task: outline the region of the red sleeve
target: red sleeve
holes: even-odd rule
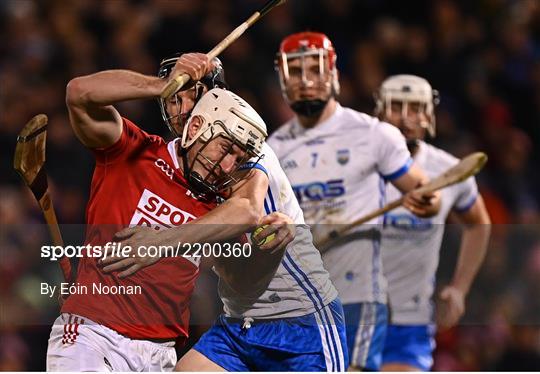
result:
[[[111,146],[104,148],[91,149],[96,159],[96,163],[101,164],[109,164],[120,160],[124,160],[139,149],[151,139],[151,136],[142,130],[132,122],[126,118],[122,118],[123,122],[123,127],[121,137]]]

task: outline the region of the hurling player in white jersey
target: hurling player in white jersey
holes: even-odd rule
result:
[[[384,273],[387,279],[391,317],[383,353],[383,370],[393,371],[412,370],[429,371],[433,363],[432,354],[434,347],[434,321],[432,300],[435,275],[439,260],[439,253],[447,217],[451,214],[460,222],[464,223],[459,258],[451,283],[443,288],[438,297],[441,307],[437,311],[437,325],[441,328],[453,327],[464,313],[466,296],[485,255],[490,233],[490,220],[474,179],[470,177],[467,181],[442,189],[442,205],[438,214],[430,218],[419,218],[403,208],[399,208],[385,215],[382,241]],[[380,119],[393,124],[404,134],[415,163],[433,179],[458,162],[457,158],[423,141],[427,132],[432,138],[435,134],[434,106],[439,98],[425,79],[411,75],[395,75],[385,80],[376,96],[377,100],[376,113]],[[399,198],[400,192],[390,185],[387,188],[387,199]]]
[[[339,90],[335,52],[331,42],[324,34],[313,32],[301,32],[287,37],[282,41],[276,64],[284,97],[297,115],[276,131],[268,142],[275,152],[292,185],[305,217],[316,238],[329,229],[324,225],[349,223],[381,206],[385,200],[385,182],[389,181],[404,193],[411,191],[425,180],[425,175],[414,166],[403,136],[391,125],[381,122],[377,118],[340,106],[335,97]],[[324,264],[337,288],[344,306],[349,354],[352,369],[379,370],[387,320],[386,298],[386,282],[383,277],[380,244],[379,220],[375,219],[344,238],[340,238],[339,243],[331,243],[323,255]],[[440,204],[439,195],[421,196],[407,193],[405,205],[419,215],[430,216],[437,212]]]
[[[247,204],[262,218],[260,222],[273,225],[257,235],[259,240],[276,230],[276,238],[261,248],[274,251],[266,255],[253,249],[253,255],[248,258],[219,258],[214,261],[215,269],[219,276],[219,293],[224,306],[224,314],[219,317],[213,326],[177,364],[176,371],[344,371],[348,368],[344,315],[341,303],[328,273],[323,266],[321,256],[313,244],[312,237],[292,188],[275,154],[268,145],[262,144],[262,157],[243,165],[251,174],[236,185],[232,197],[223,202],[219,207],[198,219],[197,223],[213,223],[204,227],[188,224],[181,228],[162,230],[159,235],[139,228],[133,228],[123,231],[134,235],[121,243],[133,248],[143,245],[176,245],[180,242],[197,242],[218,241],[239,235],[249,229],[249,225],[238,224]],[[225,87],[223,67],[219,66],[192,87],[178,93],[169,100],[159,100],[163,117],[173,134],[180,134],[192,118],[201,115],[206,118],[213,108],[193,109],[194,105],[205,97],[205,92],[213,86]],[[194,66],[202,64],[199,54],[170,57],[163,61],[158,75],[163,78],[168,77],[180,60]],[[132,274],[142,268],[154,264],[158,259],[135,257],[121,260],[127,269],[125,274]],[[295,224],[295,235],[292,241],[283,228],[283,214]],[[239,204],[234,195],[241,188],[245,204]],[[263,125],[263,120],[251,109],[254,117]],[[231,108],[232,117],[243,114]],[[245,108],[252,108],[243,100],[240,105]],[[272,255],[279,250],[284,256]],[[289,245],[276,245],[275,241]]]

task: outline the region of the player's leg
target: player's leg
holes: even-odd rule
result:
[[[246,356],[245,348],[238,339],[235,338],[243,333],[241,323],[228,323],[224,316],[219,316],[215,323],[200,339],[189,352],[181,358],[175,367],[175,371],[251,371],[240,358],[241,355]]]
[[[346,371],[348,364],[348,358],[343,310],[340,301],[336,299],[321,309],[311,314],[299,317],[289,318],[256,324],[245,334],[246,341],[252,343],[254,348],[250,352],[254,370],[261,371],[317,372],[324,371]]]
[[[272,320],[242,321],[221,316],[216,324],[201,338],[192,351],[182,358],[175,370],[275,371],[345,371],[348,365],[344,319],[340,301],[336,300],[319,311],[305,316]],[[210,360],[215,366],[207,366]]]
[[[167,344],[160,344],[142,340],[134,340],[121,335],[115,331],[83,317],[64,313],[54,322],[48,345],[46,371],[69,371],[73,372],[92,371],[104,372],[109,371],[153,371],[172,370],[176,362],[176,353],[174,349],[174,342]]]
[[[384,345],[388,320],[388,311],[386,305],[379,303],[355,303],[353,304],[345,304],[344,309],[347,332],[347,342],[349,353],[350,362],[349,371],[357,371],[361,370],[376,371],[380,369],[382,362],[382,353]]]
[[[435,347],[434,334],[435,330],[433,326],[429,325],[413,325],[409,326],[401,325],[389,325],[383,353],[383,362],[382,371],[429,371],[433,363],[432,353]]]
[[[55,320],[52,328],[48,344],[46,364],[47,371],[70,371],[74,372],[89,371],[109,371],[113,370],[110,354],[99,348],[99,338],[91,331],[83,318],[64,313]],[[127,367],[121,367],[116,370],[127,370]]]
[[[198,371],[211,372],[221,372],[226,371],[224,368],[218,365],[199,352],[194,349],[191,349],[179,360],[175,367],[175,371],[190,372]]]
[[[132,356],[137,356],[133,359],[142,361],[144,366],[142,371],[155,372],[170,372],[174,370],[178,360],[177,359],[176,351],[174,347],[175,343],[174,341],[166,343],[160,343],[144,340],[130,340],[130,350]]]

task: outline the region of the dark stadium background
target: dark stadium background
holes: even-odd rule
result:
[[[469,297],[467,314],[461,326],[438,336],[435,370],[507,370],[540,369],[540,124],[540,0],[417,1],[347,0],[290,0],[254,26],[222,55],[230,87],[253,104],[273,130],[292,115],[282,99],[272,63],[280,41],[285,35],[306,29],[325,32],[336,45],[342,87],[341,104],[370,113],[373,107],[372,93],[388,74],[411,73],[426,77],[441,94],[442,104],[437,108],[438,136],[434,143],[459,157],[479,149],[489,154],[490,162],[477,179],[494,224],[492,241],[485,263]],[[0,11],[0,233],[0,370],[43,370],[49,328],[57,313],[56,303],[36,298],[29,289],[48,277],[36,249],[48,240],[46,231],[28,224],[43,222],[36,204],[12,169],[12,158],[17,132],[37,112],[49,115],[47,162],[59,221],[65,224],[83,223],[93,162],[90,154],[76,141],[69,126],[64,100],[65,85],[71,78],[105,69],[124,68],[155,75],[160,60],[173,52],[208,51],[264,2],[260,0],[76,0],[1,0]],[[205,272],[195,296],[193,338],[197,338],[220,307],[215,294],[212,273]],[[119,106],[121,113],[152,133],[168,136],[154,101],[125,103]],[[458,227],[449,228],[444,245],[438,279],[448,279],[451,273],[459,236]]]

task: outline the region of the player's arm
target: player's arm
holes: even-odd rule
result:
[[[264,199],[268,185],[268,178],[262,171],[255,169],[250,171],[249,176],[241,181],[230,197],[223,203],[203,216],[179,226],[163,230],[146,230],[139,226],[124,229],[115,235],[115,239],[121,241],[125,245],[135,247],[148,244],[154,245],[175,246],[179,243],[190,243],[188,244],[222,242],[235,239],[247,232],[252,231],[257,225],[261,219]]]
[[[421,169],[414,164],[412,164],[407,172],[395,179],[391,180],[391,183],[405,195],[405,199],[403,206],[419,217],[430,217],[436,215],[440,209],[441,196],[439,191],[429,194],[418,194],[411,191],[427,183],[429,179]]]
[[[383,176],[385,180],[390,182],[405,195],[403,206],[409,210],[414,214],[421,217],[430,217],[438,213],[440,206],[440,193],[426,194],[421,195],[411,192],[415,189],[428,182],[429,179],[423,171],[414,164],[406,144],[405,139],[398,129],[387,123],[382,122],[377,124],[373,127],[372,140],[370,144],[372,148],[372,153],[375,157],[379,173]]]
[[[464,225],[459,252],[459,256],[451,283],[440,292],[439,297],[443,304],[442,308],[437,315],[437,322],[440,328],[448,328],[455,325],[463,314],[465,310],[465,299],[469,291],[473,281],[485,257],[487,250],[491,229],[490,218],[480,194],[471,208],[464,212],[456,211],[452,212],[451,218]]]
[[[158,245],[171,245],[175,246],[179,243],[209,243],[222,242],[236,239],[247,232],[253,231],[258,225],[266,223],[263,219],[263,211],[264,201],[268,188],[268,177],[264,172],[258,169],[252,169],[247,177],[238,183],[231,195],[224,203],[202,216],[186,224],[165,230],[155,231],[151,238],[142,227],[134,227],[125,229],[116,234],[116,239],[122,240],[125,245],[133,245],[146,244],[149,238],[156,241]],[[274,250],[278,243],[273,241],[272,247],[262,247],[265,249]],[[271,228],[262,233],[271,234]]]
[[[154,98],[158,96],[165,85],[166,81],[155,76],[150,76],[127,70],[109,70],[75,78],[68,83],[66,90],[66,102],[72,127],[76,135],[83,144],[90,148],[103,148],[112,145],[120,138],[122,131],[122,120],[120,115],[113,105],[123,101],[138,99]],[[180,56],[176,67],[187,73],[195,80],[201,79],[210,67],[210,62],[205,54],[193,53]]]
[[[185,225],[174,228],[170,231],[179,230],[181,236],[175,234],[176,244],[180,241],[194,243],[199,242],[220,242],[235,239],[248,232],[252,232],[257,226],[271,225],[258,234],[258,237],[263,238],[275,233],[276,235],[272,242],[261,246],[261,249],[274,253],[284,249],[289,242],[294,238],[294,232],[286,225],[293,224],[290,218],[278,212],[264,216],[264,202],[269,186],[268,176],[260,169],[252,168],[248,176],[235,185],[230,197],[220,206],[188,224],[205,224],[204,233],[199,229],[196,235],[185,234],[182,230]]]
[[[159,246],[171,246],[175,247],[180,243],[213,243],[234,240],[247,232],[252,231],[259,224],[263,223],[272,224],[277,232],[275,239],[260,248],[277,258],[282,255],[286,247],[294,238],[294,232],[283,215],[275,214],[263,217],[264,199],[268,189],[268,176],[260,170],[252,169],[248,177],[240,182],[231,195],[223,204],[201,217],[181,226],[159,231],[142,227],[127,228],[115,234],[115,240],[121,241],[124,247],[129,246],[133,248],[150,245]],[[123,270],[120,276],[128,276],[142,268],[153,264],[158,261],[160,257],[138,257],[136,253],[135,257],[124,258],[118,257],[108,257],[102,260],[101,264],[105,272]]]
[[[228,199],[223,203],[203,216],[184,225],[163,231],[163,240],[174,245],[179,242],[188,243],[219,242],[235,239],[245,233],[253,230],[257,225],[263,214],[264,197],[268,188],[268,178],[265,173],[257,169],[253,169],[247,177],[239,182]],[[199,226],[204,224],[204,229]]]
[[[83,144],[90,148],[103,148],[112,145],[120,138],[122,131],[122,122],[120,114],[112,105],[119,102],[134,99],[152,97],[159,94],[159,88],[164,86],[164,81],[156,77],[146,76],[135,72],[124,70],[110,70],[72,79],[68,84],[66,90],[66,102],[72,127],[76,135]]]

